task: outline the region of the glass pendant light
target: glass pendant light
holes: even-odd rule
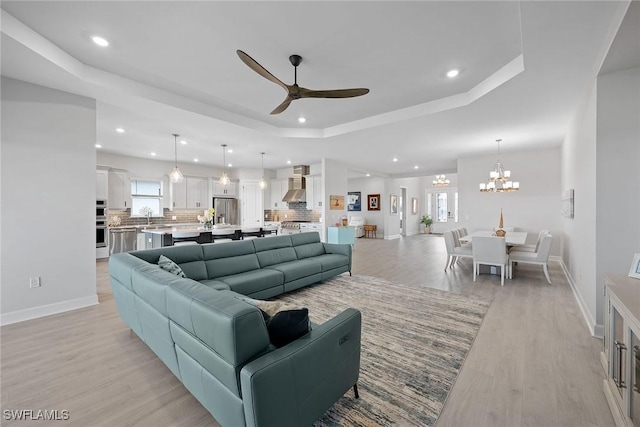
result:
[[[219,183],[224,186],[227,186],[230,182],[230,180],[225,171],[226,157],[226,150],[227,144],[222,144],[223,156],[223,169],[222,174],[219,180]]]
[[[262,160],[262,175],[261,179],[259,183],[259,187],[263,190],[265,190],[267,187],[267,183],[264,178],[264,158],[265,152],[261,152]]]
[[[183,181],[184,178],[183,175],[178,168],[177,161],[177,137],[180,135],[173,133],[174,138],[175,160],[175,166],[169,175],[170,179],[171,182],[176,183]]]

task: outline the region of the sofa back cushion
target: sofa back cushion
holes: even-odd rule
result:
[[[158,264],[160,255],[163,255],[177,264],[183,271],[188,278],[198,281],[207,279],[207,270],[205,265],[203,253],[201,245],[184,245],[182,246],[174,246],[130,252],[133,255],[150,263]]]
[[[302,259],[321,255],[325,254],[324,245],[320,242],[320,238],[318,232],[306,232],[308,233],[303,233],[291,235],[292,244],[296,253],[298,259]]]
[[[287,235],[268,238],[258,239],[254,239],[249,242],[253,242],[258,260],[261,268],[268,267],[268,266],[297,260],[297,257],[294,249],[292,245],[290,236]]]
[[[220,243],[207,244],[201,245],[204,256],[208,279],[213,279],[242,273],[260,268],[253,244],[250,240],[245,241],[235,241],[222,244]]]

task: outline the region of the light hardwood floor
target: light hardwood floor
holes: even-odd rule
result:
[[[615,426],[602,391],[603,374],[599,361],[601,341],[590,336],[574,297],[559,265],[551,263],[550,272],[553,285],[547,285],[541,267],[522,265],[515,267],[514,278],[501,287],[499,276],[481,275],[474,284],[470,260],[463,260],[451,271],[443,272],[446,256],[442,236],[419,235],[390,241],[379,239],[357,239],[354,252],[353,274],[376,276],[400,283],[410,283],[493,300],[468,357],[438,421],[437,427],[530,426]],[[97,262],[97,286],[100,305],[1,328],[1,409],[68,409],[70,418],[64,425],[79,426],[218,426],[216,422],[157,358],[119,318],[108,283],[107,262]],[[41,421],[13,422],[2,420],[2,425],[45,425]]]

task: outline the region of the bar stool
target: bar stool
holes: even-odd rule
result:
[[[198,244],[198,240],[200,233],[196,231],[194,232],[186,232],[174,231],[172,234],[172,242],[173,246],[184,245],[194,244]]]

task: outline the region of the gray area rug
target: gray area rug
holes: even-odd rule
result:
[[[358,308],[362,314],[362,343],[359,388],[360,399],[354,399],[352,390],[348,392],[313,426],[433,426],[437,419],[475,338],[491,301],[473,299],[469,297],[419,286],[398,284],[374,277],[341,275],[323,283],[281,296],[277,299],[308,308],[312,322],[321,324],[348,307]]]

